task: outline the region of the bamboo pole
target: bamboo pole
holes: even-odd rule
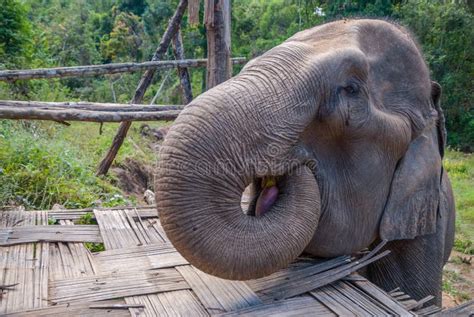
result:
[[[177,8],[166,29],[158,47],[152,58],[152,61],[161,60],[168,49],[172,39],[178,31],[182,20],[183,15],[188,3],[188,0],[180,0]],[[109,150],[106,155],[102,160],[98,168],[97,175],[105,175],[108,171],[120,148],[124,140],[131,125],[131,121],[124,121],[120,126]],[[143,97],[147,88],[148,88],[152,81],[156,69],[149,69],[144,73],[136,90],[133,98],[131,102],[133,104],[138,104],[142,103]]]
[[[181,60],[151,61],[140,63],[118,63],[68,67],[46,68],[22,70],[8,70],[0,71],[0,81],[30,80],[35,79],[61,78],[68,77],[83,77],[110,74],[133,72],[152,69],[155,70],[162,70],[171,69],[176,67],[181,68],[188,68],[207,67],[207,59],[179,59]],[[237,64],[244,64],[247,60],[243,57],[232,58],[232,63]]]
[[[155,105],[127,104],[96,103],[82,102],[49,102],[27,101],[20,101],[0,100],[0,119],[7,119],[45,120],[62,121],[76,121],[99,122],[143,121],[173,120],[177,117],[183,106],[166,105],[162,106]]]

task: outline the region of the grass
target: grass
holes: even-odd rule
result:
[[[124,196],[120,189],[114,186],[116,182],[113,176],[101,177],[95,177],[95,169],[108,148],[119,124],[104,124],[101,135],[99,131],[99,125],[91,123],[73,123],[68,127],[57,123],[33,121],[24,122],[18,121],[0,120],[0,207],[24,205],[26,209],[49,209],[55,204],[59,204],[69,208],[79,208],[100,206],[111,206],[135,204],[135,200]],[[154,163],[156,156],[146,141],[139,133],[139,124],[134,124],[115,162],[119,163],[129,157],[149,163]],[[161,125],[155,122],[152,126]]]
[[[92,212],[89,212],[80,217],[78,221],[78,224],[87,225],[96,225],[98,224]],[[105,250],[105,245],[102,243],[85,242],[84,244],[86,248],[90,250],[92,252],[100,252]]]
[[[469,292],[467,287],[460,287],[460,283],[461,284],[469,283],[469,281],[465,281],[459,274],[453,271],[444,270],[443,278],[442,287],[443,292],[447,293],[454,297],[454,298],[460,302],[463,302],[471,299],[471,295]]]
[[[474,254],[474,180],[474,155],[453,151],[448,151],[444,161],[444,166],[448,173],[452,184],[455,198],[456,208],[456,234],[454,248],[457,251],[470,255]]]

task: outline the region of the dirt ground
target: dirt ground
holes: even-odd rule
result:
[[[456,251],[452,251],[449,261],[444,267],[443,282],[443,307],[447,307],[447,308],[456,306],[464,302],[474,298],[474,256],[461,253]]]

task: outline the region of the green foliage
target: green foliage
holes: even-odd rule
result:
[[[474,246],[473,241],[465,237],[460,234],[458,234],[455,239],[454,244],[454,249],[459,252],[461,252],[465,254],[474,255]]]
[[[461,302],[470,300],[472,296],[467,289],[467,292],[460,287],[457,287],[457,284],[463,283],[468,285],[472,285],[472,281],[466,281],[464,278],[454,271],[444,270],[443,278],[442,283],[442,291],[449,294]]]
[[[457,251],[469,254],[474,254],[474,247],[473,243],[474,239],[474,154],[465,154],[460,152],[448,151],[443,164],[450,177],[455,198],[456,208],[456,237],[454,247]]]
[[[317,5],[311,1],[307,1],[306,5],[301,1],[279,0],[263,1],[265,0],[244,0],[236,2],[232,9],[233,22],[232,27],[233,54],[253,57],[259,55],[282,42],[297,32],[321,23],[325,20],[323,17],[313,14],[312,5]]]
[[[104,180],[94,176],[91,162],[87,161],[72,147],[65,141],[50,142],[51,135],[48,135],[48,131],[40,128],[33,123],[21,123],[3,120],[0,124],[0,205],[22,205],[29,209],[49,209],[56,203],[63,205],[68,208],[76,208],[92,206],[99,203],[104,204],[114,204],[117,199],[115,195],[120,195],[120,191]],[[124,204],[123,199],[116,204]]]
[[[27,13],[25,8],[19,1],[13,0],[2,0],[0,14],[0,68],[19,67],[27,64],[27,63],[31,57],[31,43],[30,39],[31,35],[31,26],[27,18]]]
[[[448,143],[454,147],[467,151],[474,151],[474,109],[472,101],[474,97],[473,81],[474,75],[474,15],[464,3],[448,1],[410,0],[399,7],[399,13],[403,22],[408,25],[418,38],[421,44],[432,73],[432,78],[440,83],[443,89],[442,104],[446,114],[448,133]]]
[[[94,216],[94,213],[92,212],[88,212],[79,218],[78,223],[78,224],[87,225],[97,225],[97,222]]]
[[[354,17],[362,16],[365,17],[393,17],[393,9],[399,5],[403,1],[383,0],[345,0],[331,0],[329,1],[321,1],[327,17],[331,18]]]
[[[78,224],[83,225],[98,225],[97,221],[94,216],[93,212],[88,212],[79,218],[78,223]],[[85,242],[84,244],[86,248],[90,250],[92,252],[100,252],[105,250],[105,247],[103,243],[102,243]]]
[[[143,41],[143,37],[144,33],[143,28],[143,24],[140,17],[132,13],[120,12],[115,18],[113,28],[108,37],[105,37],[101,43],[103,54],[106,60],[114,62],[127,61],[140,61],[142,56],[141,46]]]
[[[90,250],[90,251],[94,253],[95,252],[100,252],[105,251],[105,245],[102,243],[85,242],[84,244],[86,248]]]

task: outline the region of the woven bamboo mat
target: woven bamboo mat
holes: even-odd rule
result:
[[[306,258],[299,259],[289,267],[264,278],[245,282],[223,280],[204,273],[191,266],[173,247],[166,237],[155,210],[149,207],[135,208],[117,208],[89,210],[17,211],[0,211],[0,315],[19,316],[205,316],[213,315],[224,316],[299,316],[303,315],[330,316],[400,315],[406,316],[435,314],[440,311],[439,307],[427,305],[431,297],[416,301],[400,291],[385,292],[361,276],[353,272],[385,255],[388,251],[380,252],[381,246],[356,258],[345,256],[323,261]],[[76,221],[88,213],[97,220],[97,225],[79,225]],[[85,247],[85,243],[104,243],[105,251],[92,253]]]

